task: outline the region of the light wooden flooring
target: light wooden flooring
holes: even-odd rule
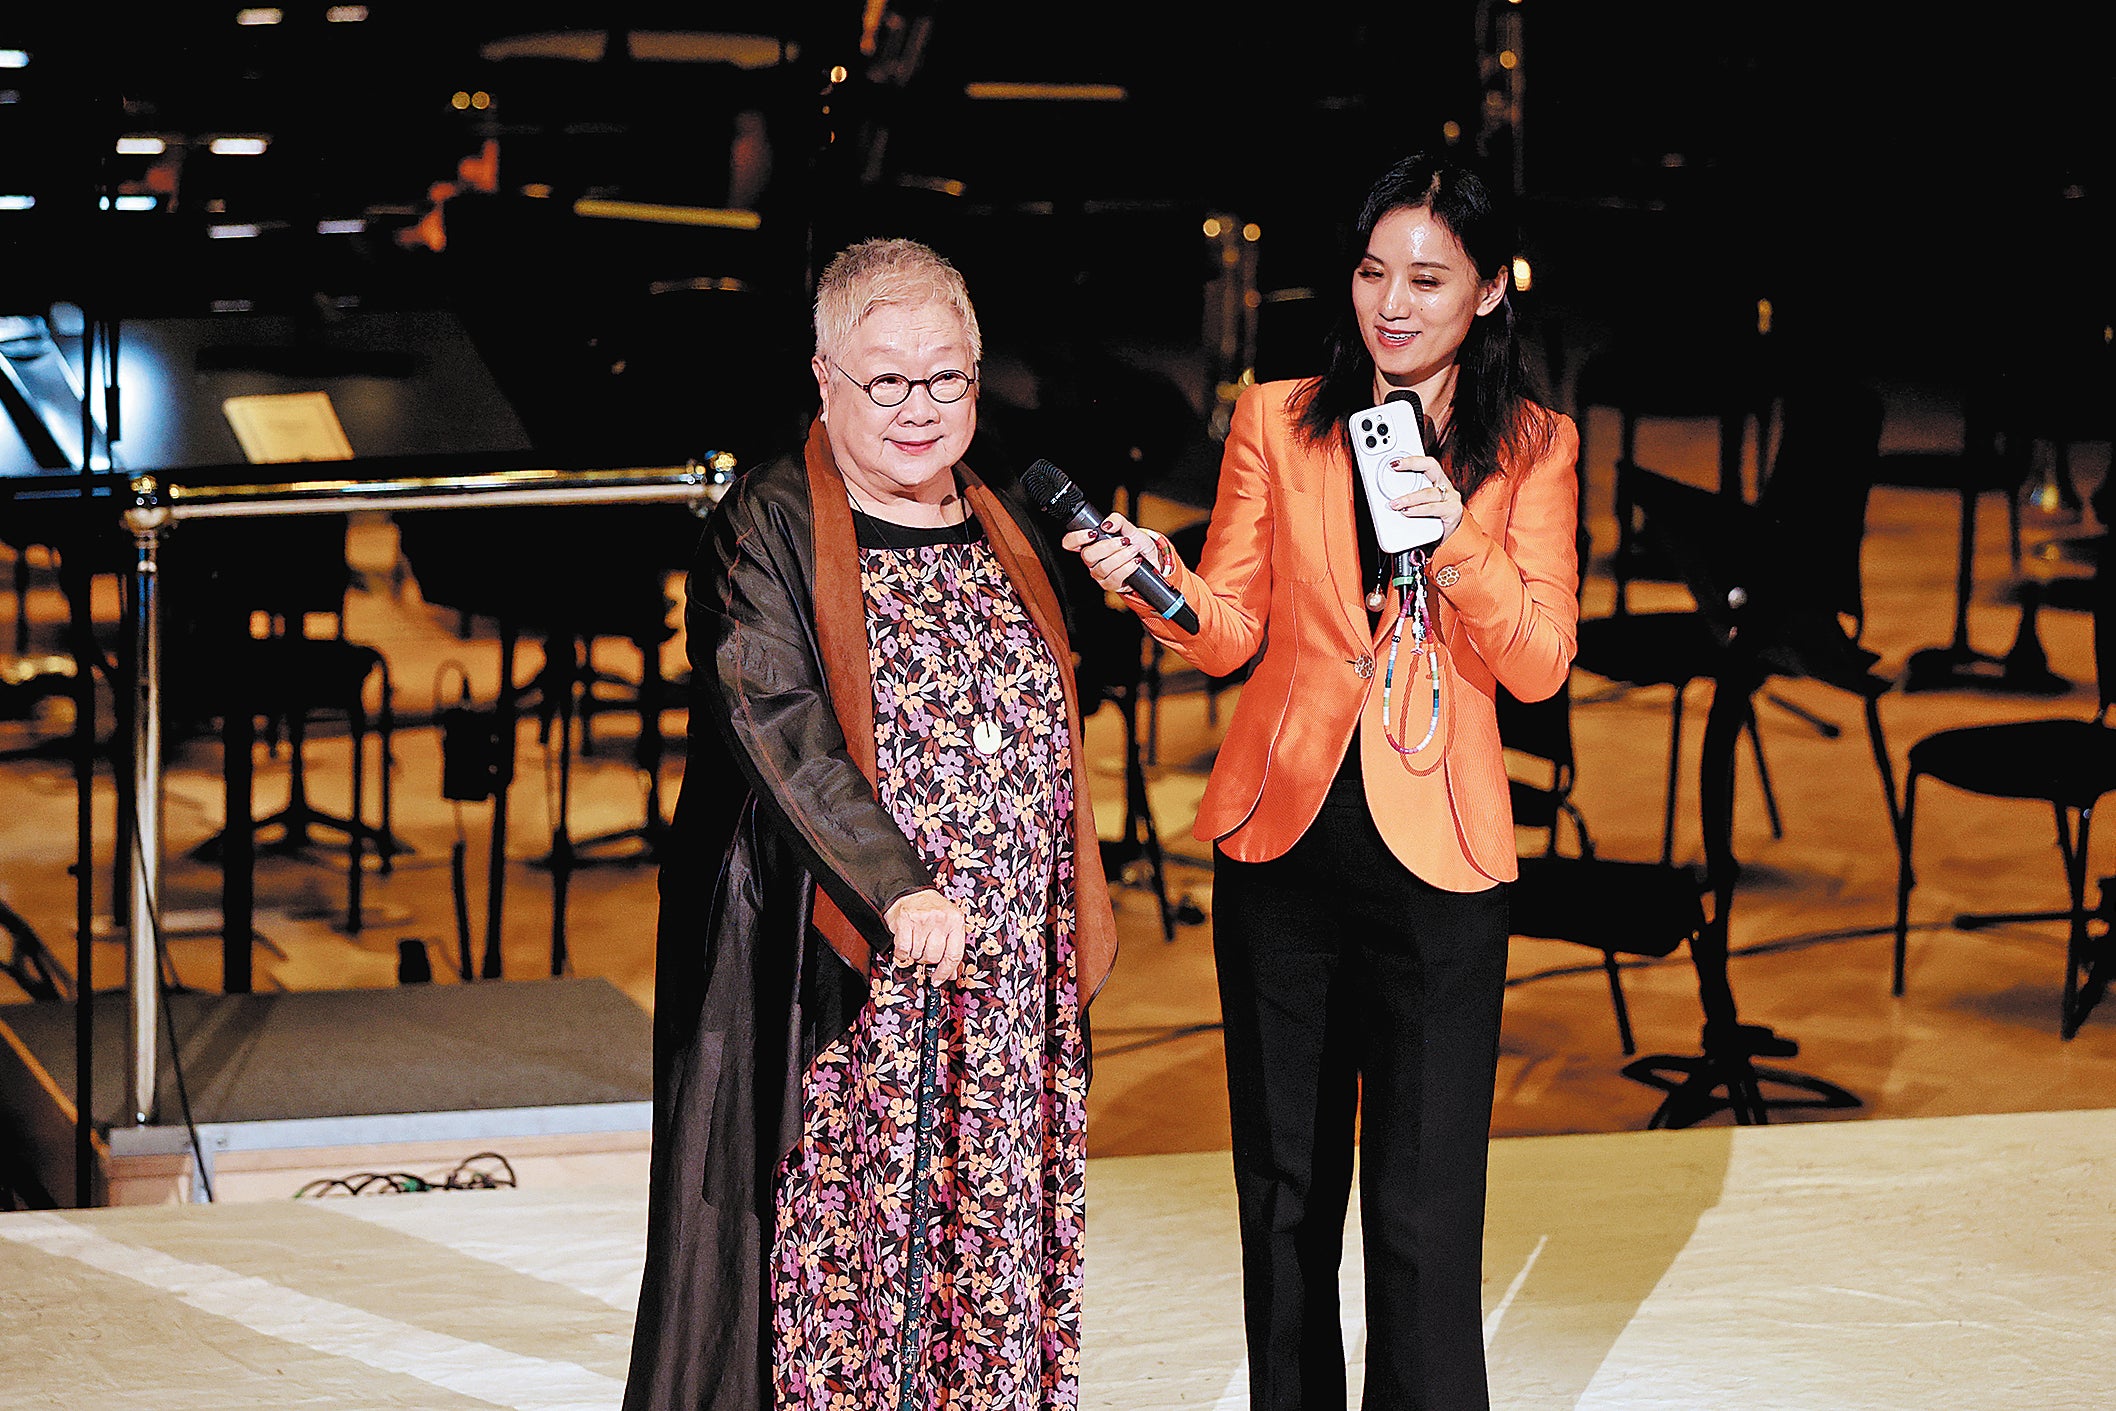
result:
[[[1509,1139],[1494,1143],[1483,1265],[1482,1323],[1493,1405],[1511,1411],[2082,1411],[2108,1401],[2101,1354],[2116,1326],[2116,1248],[2106,1238],[2106,1193],[2116,1165],[2116,1111]],[[0,1340],[12,1406],[150,1405],[156,1411],[263,1411],[267,1408],[582,1411],[619,1404],[645,1245],[645,1183],[66,1212],[0,1213],[0,1284],[9,1294]],[[1079,1398],[1083,1411],[1238,1411],[1249,1404],[1233,1194],[1221,1153],[1185,1153],[1090,1160]],[[1349,1390],[1357,1405],[1369,1349],[1359,1241],[1351,1238],[1338,1282]]]
[[[1746,870],[1732,912],[1732,981],[1743,1015],[1801,1043],[1787,1067],[1843,1085],[1862,1100],[1849,1118],[2089,1108],[2116,1099],[2116,1009],[2104,1007],[2070,1043],[2057,1036],[2063,928],[2031,924],[1972,934],[1950,928],[1955,912],[2061,906],[2065,892],[2049,813],[2036,805],[1966,798],[1934,785],[1922,797],[1908,995],[1887,993],[1895,863],[1879,781],[1854,699],[1808,681],[1774,683],[1781,697],[1844,728],[1830,740],[1789,710],[1761,705],[1762,736],[1785,827],[1771,838],[1746,751],[1741,763],[1735,846]],[[1228,1133],[1208,920],[1162,941],[1144,890],[1119,892],[1124,955],[1096,1006],[1097,1074],[1091,1102],[1091,1148],[1097,1156],[1225,1149]],[[447,853],[460,825],[472,848],[471,913],[482,918],[487,808],[456,810],[439,796],[437,732],[412,726],[397,737],[396,829],[417,851],[370,888],[379,919],[355,939],[329,929],[343,891],[342,858],[260,860],[258,985],[300,988],[393,984],[400,938],[429,939],[439,983],[453,983]],[[1494,1130],[1514,1134],[1631,1130],[1646,1124],[1660,1094],[1625,1076],[1598,955],[1559,943],[1515,943]],[[1913,649],[1946,642],[1952,626],[1956,503],[1950,494],[1881,488],[1873,494],[1866,545],[1867,641],[1896,675]],[[1580,803],[1604,856],[1656,857],[1670,700],[1667,690],[1618,693],[1582,673],[1575,678]],[[453,614],[423,605],[412,582],[393,592],[394,531],[383,519],[357,522],[351,551],[368,584],[349,605],[349,635],[388,650],[404,715],[428,716],[443,665],[460,663],[482,700],[493,693],[497,648],[488,634],[459,639]],[[19,760],[0,767],[0,894],[71,961],[73,794],[65,763]],[[1890,693],[1880,708],[1897,769],[1915,738],[1947,725],[2094,712],[2090,623],[2082,613],[2045,609],[2039,636],[2073,691],[2051,701],[1960,692]],[[654,872],[636,862],[577,873],[567,916],[574,973],[605,975],[645,1005],[652,999]],[[1174,888],[1211,912],[1208,849],[1188,834],[1217,733],[1194,689],[1164,699],[1151,793]],[[549,844],[551,764],[525,722],[511,821],[506,968],[520,978],[549,970],[549,875],[530,864]],[[216,907],[218,874],[185,854],[220,823],[218,759],[211,745],[191,744],[170,762],[166,909],[173,916]],[[1642,1052],[1694,1052],[1701,1018],[1686,952],[1625,971]],[[580,836],[639,822],[642,796],[621,717],[599,722],[595,756],[576,761],[573,830]],[[2003,653],[2016,631],[2002,504],[1988,496],[1981,513],[1972,641]],[[1705,484],[1715,444],[1709,425],[1648,422],[1638,447],[1641,461]],[[1910,389],[1888,389],[1888,445],[1945,449],[1959,443],[1953,412]],[[1122,816],[1121,741],[1114,709],[1090,722],[1103,832],[1114,837]],[[2096,526],[2030,506],[2026,531],[2030,573],[2075,573],[2054,547]],[[1613,542],[1609,494],[1614,418],[1595,415],[1587,512],[1598,551]],[[1697,685],[1690,700],[1677,858],[1699,861],[1694,762],[1709,686]],[[329,735],[312,743],[312,786],[318,803],[343,809],[346,747]],[[217,936],[180,936],[171,945],[182,982],[211,989],[220,981]],[[36,650],[57,650],[64,608],[41,562],[31,595]],[[284,798],[284,763],[260,756],[258,813]],[[0,749],[26,744],[64,723],[49,716],[40,724],[0,724]],[[2089,491],[2106,472],[2105,446],[2075,453],[2074,472]],[[2116,840],[2095,838],[2087,876],[2116,873]],[[96,984],[114,985],[123,972],[119,946],[98,947]],[[1611,586],[1597,570],[1584,593],[1589,615],[1609,609]],[[1170,526],[1196,511],[1149,501],[1148,520]],[[1681,589],[1648,586],[1637,604],[1681,604]],[[632,675],[628,648],[602,647],[599,662]],[[98,584],[98,618],[115,620],[115,586]],[[98,838],[109,846],[108,780],[99,791]],[[665,770],[671,793],[683,766],[679,748]],[[680,636],[665,656],[672,672],[682,665]]]

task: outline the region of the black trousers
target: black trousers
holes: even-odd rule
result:
[[[1357,1115],[1368,1330],[1364,1406],[1370,1411],[1488,1411],[1479,1296],[1487,1154],[1508,939],[1506,888],[1466,894],[1440,890],[1418,879],[1389,853],[1361,799],[1334,798],[1290,852],[1264,864],[1216,856],[1213,929],[1223,1010],[1241,1237],[1252,1408],[1342,1411],[1346,1395],[1337,1280],[1351,1175]]]

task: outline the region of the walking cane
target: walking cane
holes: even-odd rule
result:
[[[911,1241],[906,1270],[907,1296],[898,1349],[900,1384],[898,1411],[911,1411],[918,1366],[923,1354],[923,1311],[929,1219],[928,1177],[931,1164],[938,1077],[938,988],[932,982],[930,965],[919,966],[922,1011],[910,1229]]]

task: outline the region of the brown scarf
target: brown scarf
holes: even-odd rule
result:
[[[958,465],[972,508],[984,528],[991,551],[1020,594],[1033,621],[1060,663],[1071,745],[1074,808],[1076,948],[1082,1004],[1092,997],[1108,974],[1117,950],[1115,924],[1095,826],[1072,655],[1059,602],[1036,551],[1000,500],[967,466]],[[877,783],[873,689],[856,531],[843,478],[835,463],[824,424],[813,422],[805,450],[811,500],[814,574],[812,593],[825,681],[850,755],[872,786]],[[811,917],[816,930],[855,970],[871,973],[871,943],[819,887]]]

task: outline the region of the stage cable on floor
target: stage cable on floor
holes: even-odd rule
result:
[[[445,1191],[515,1189],[520,1186],[515,1171],[504,1155],[487,1151],[468,1156],[441,1177],[424,1177],[407,1172],[364,1172],[312,1180],[296,1191],[294,1199],[323,1198],[338,1194],[345,1196],[406,1194]],[[498,1162],[499,1172],[477,1167],[479,1162]]]

